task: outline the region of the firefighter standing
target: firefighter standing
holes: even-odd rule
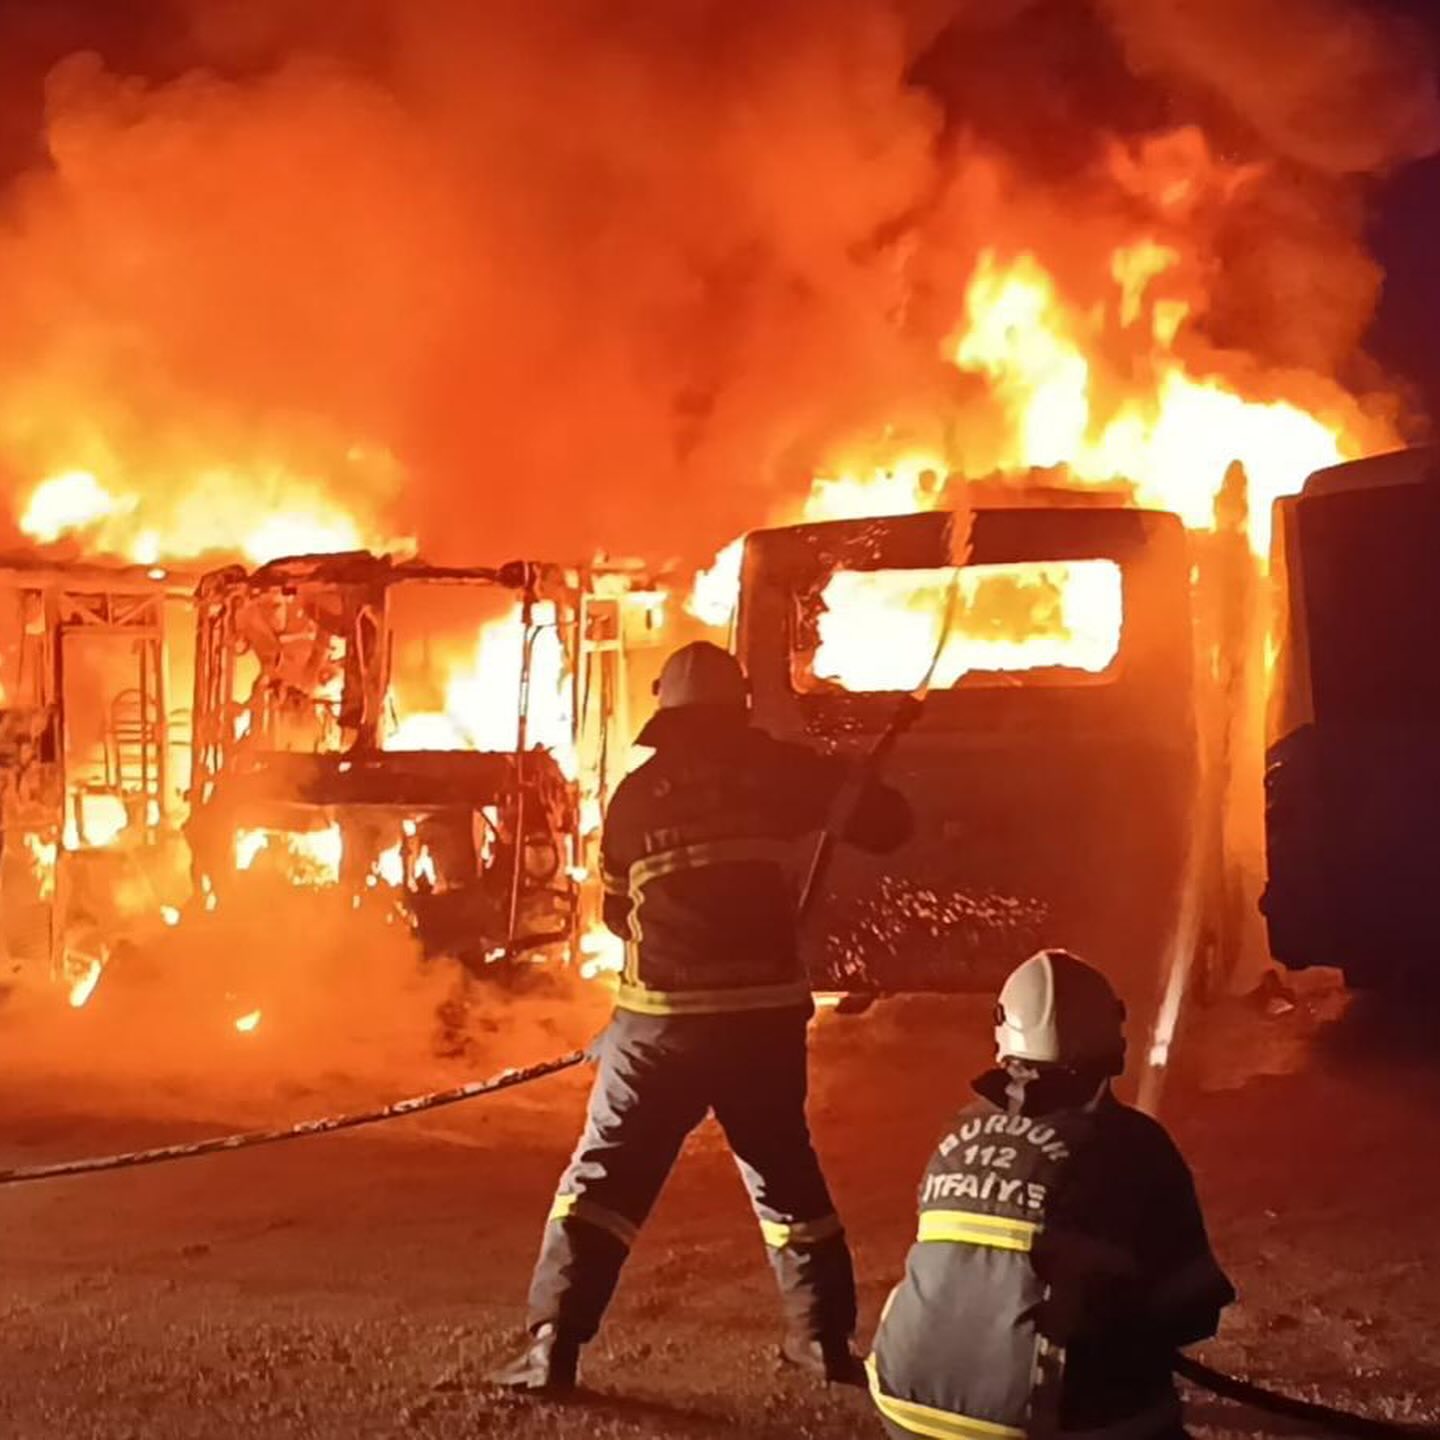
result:
[[[872,1395],[890,1435],[985,1440],[1082,1433],[1097,1440],[1139,1440],[1183,1434],[1171,1363],[1175,1349],[1213,1335],[1234,1291],[1212,1255],[1190,1171],[1161,1126],[1113,1098],[1109,1082],[1124,1066],[1123,1007],[1102,974],[1063,951],[1044,951],[1019,966],[1002,990],[996,1017],[999,1066],[974,1084],[979,1097],[961,1111],[931,1160],[920,1192],[918,1237],[909,1254],[905,1278],[889,1299],[868,1365]]]
[[[580,1348],[595,1335],[629,1250],[689,1132],[713,1110],[739,1164],[783,1298],[789,1331],[781,1355],[829,1381],[854,1381],[858,1367],[849,1347],[856,1315],[850,1253],[810,1139],[806,1117],[806,1030],[814,1007],[799,955],[794,896],[787,866],[798,840],[847,808],[843,838],[878,853],[902,843],[911,828],[908,806],[896,792],[869,781],[855,786],[845,763],[772,738],[749,723],[747,686],[736,660],[716,646],[697,642],[670,656],[656,686],[660,706],[637,739],[656,753],[616,788],[601,841],[606,924],[628,942],[614,1018],[602,1038],[585,1129],[553,1203],[530,1290],[527,1352],[492,1378],[513,1389],[557,1391],[574,1385]]]

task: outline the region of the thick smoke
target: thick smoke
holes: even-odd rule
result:
[[[775,512],[838,447],[908,431],[982,469],[995,407],[939,353],[961,316],[965,284],[982,249],[1034,249],[1080,303],[1106,278],[1109,249],[1141,223],[1185,232],[1187,262],[1171,280],[1199,317],[1191,345],[1284,373],[1303,400],[1312,376],[1370,384],[1356,353],[1380,280],[1360,241],[1365,177],[1433,147],[1440,132],[1433,74],[1421,50],[1354,0],[1287,0],[1286,5],[862,0],[468,3],[370,0],[342,7],[192,0],[170,19],[54,65],[45,83],[44,157],[10,186],[0,241],[0,481],[19,498],[47,472],[91,468],[168,522],[243,529],[223,481],[241,475],[245,501],[303,502],[308,491],[338,493],[371,529],[417,536],[432,555],[474,559],[610,551],[694,555]],[[1163,181],[1179,169],[1189,188],[1178,209]]]
[[[1415,29],[1379,7],[1346,0],[1275,0],[1259,8],[1245,0],[1186,0],[1158,5],[1154,0],[1099,0],[1099,10],[1111,21],[1136,75],[1175,83],[1196,95],[1209,94],[1252,132],[1255,142],[1280,157],[1323,174],[1366,174],[1432,153],[1440,144],[1440,113],[1434,83],[1434,57]]]

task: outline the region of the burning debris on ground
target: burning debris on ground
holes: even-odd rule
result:
[[[820,1025],[850,1209],[883,1225],[862,1152],[890,1123],[843,1124],[868,1086],[919,1113],[952,1073],[933,1055],[921,1090],[882,1072],[1036,946],[1057,941],[1104,958],[1156,1075],[1170,1062],[1197,1135],[1215,1114],[1194,1079],[1227,1047],[1267,1049],[1287,1015],[1226,1010],[1282,963],[1410,975],[1367,951],[1417,930],[1434,744],[1401,645],[1370,640],[1432,565],[1433,462],[1417,449],[1382,472],[1347,467],[1426,437],[1418,389],[1371,358],[1384,270],[1366,243],[1380,185],[1440,147],[1440,94],[1423,5],[1338,0],[1157,5],[1141,0],[779,0],[762,6],[533,4],[164,0],[140,19],[98,0],[0,1],[0,296],[0,959],[0,1029],[18,1090],[7,1146],[131,1143],[130,1120],[290,1119],[580,1044],[599,1026],[635,946],[605,927],[602,828],[669,652],[707,638],[744,662],[756,720],[777,735],[863,765],[877,752],[918,819],[899,857],[839,856],[801,943],[812,987],[859,1003],[890,994],[907,1016],[847,1041],[842,1014]],[[446,1145],[503,1170],[483,1248],[509,1282],[541,1170],[556,1168],[564,1090],[414,1137],[402,1160],[358,1147],[358,1175],[420,1185],[418,1233],[463,1251],[471,1225],[422,1212],[468,1186]],[[441,1394],[356,1397],[335,1369],[336,1435],[399,1423],[445,1435],[494,1417],[469,1384],[499,1349],[492,1305]],[[49,1381],[13,1410],[16,1434],[188,1434],[176,1409],[65,1411]],[[276,1159],[277,1213],[207,1177],[193,1183],[237,1236],[326,1209],[320,1177]],[[52,1283],[99,1254],[56,1228],[96,1203],[67,1193],[40,1227],[55,1255],[26,1269],[44,1335]],[[768,1435],[768,1377],[726,1372],[739,1400],[683,1425]],[[710,1285],[716,1253],[673,1212],[659,1278]],[[1212,1137],[1204,1182],[1231,1196],[1222,1226],[1254,1240],[1240,1176]],[[362,1197],[352,1256],[383,1248],[412,1215]],[[263,1433],[302,1434],[308,1399],[282,1396],[267,1358]],[[1327,1074],[1354,1114],[1402,1131],[1402,1102]],[[418,1259],[427,1325],[471,1303]],[[1299,1104],[1319,1045],[1311,1031],[1283,1042]],[[742,1334],[756,1297],[718,1285],[714,1322]],[[820,1435],[851,1433],[853,1414],[820,1406],[803,1423]],[[1351,605],[1351,541],[1362,546],[1372,605]],[[135,1201],[191,1213],[161,1178]],[[891,756],[886,736],[917,693],[925,703]],[[1238,1110],[1216,1121],[1236,1148],[1254,1148]],[[256,1243],[267,1296],[287,1261]],[[641,1435],[665,1431],[670,1413],[617,1419]],[[1368,902],[1335,881],[1366,872]],[[672,1344],[663,1314],[643,1344]]]

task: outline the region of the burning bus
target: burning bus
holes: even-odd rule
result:
[[[675,625],[663,583],[637,563],[451,567],[361,552],[280,558],[251,570],[235,564],[195,577],[152,567],[93,564],[22,554],[0,567],[0,779],[5,804],[0,893],[4,954],[43,989],[58,982],[76,1007],[87,1003],[110,959],[175,925],[197,926],[213,913],[271,915],[280,897],[366,910],[410,928],[426,956],[456,958],[468,967],[564,952],[592,971],[607,967],[609,947],[597,946],[596,852],[602,809],[629,762],[629,743]]]
[[[965,565],[952,569],[949,513],[808,524],[753,533],[745,546],[737,648],[751,678],[757,720],[775,733],[857,757],[870,749],[933,663],[933,684],[922,715],[887,764],[887,777],[907,791],[917,814],[917,838],[896,857],[839,856],[821,898],[825,920],[808,938],[810,971],[817,989],[853,992],[969,991],[992,987],[1025,952],[1057,939],[1104,960],[1130,998],[1150,1002],[1186,859],[1198,773],[1189,551],[1181,522],[1174,515],[1084,501],[1073,493],[1016,492],[1001,504],[972,511]]]
[[[1428,658],[1440,573],[1440,449],[1416,448],[1318,471],[1298,494],[1276,504],[1273,561],[1277,607],[1275,676],[1266,755],[1267,885],[1263,903],[1273,957],[1289,968],[1336,966],[1356,986],[1433,986],[1434,817],[1440,809],[1440,683]]]
[[[235,566],[206,575],[196,595],[195,752],[187,827],[197,901],[203,910],[252,901],[270,885],[318,887],[404,915],[427,955],[453,956],[469,966],[576,946],[587,921],[589,849],[624,747],[613,742],[610,717],[627,713],[628,658],[659,630],[654,620],[659,594],[626,575],[520,562],[495,568],[445,568],[362,553],[281,559],[249,572]]]
[[[185,858],[176,826],[188,780],[188,715],[176,699],[177,682],[188,677],[190,580],[158,568],[62,564],[31,555],[16,555],[0,566],[0,783],[3,787],[4,842],[0,855],[0,906],[5,952],[19,969],[44,972],[64,984],[74,1005],[85,1002],[114,946],[173,919],[185,892]]]

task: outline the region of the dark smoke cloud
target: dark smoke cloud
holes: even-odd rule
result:
[[[1354,0],[1269,0],[1263,5],[1234,0],[1099,0],[1099,8],[1113,26],[1137,75],[1207,91],[1226,105],[1271,152],[1317,171],[1342,174],[1372,173],[1440,149],[1440,103],[1434,76],[1435,57],[1418,26],[1381,6],[1359,4]]]
[[[898,422],[934,436],[985,423],[986,398],[937,357],[977,253],[988,244],[1034,247],[1081,290],[1134,207],[1104,161],[1113,139],[1201,123],[1235,161],[1262,161],[1272,177],[1191,217],[1212,275],[1209,339],[1277,363],[1335,374],[1351,362],[1378,280],[1358,238],[1362,211],[1356,179],[1436,144],[1434,71],[1356,1],[1019,3],[852,0],[464,3],[459,0],[359,0],[341,7],[262,0],[194,0],[121,36],[71,24],[61,48],[100,47],[108,58],[67,58],[48,76],[42,162],[11,186],[0,244],[0,475],[17,491],[61,465],[105,467],[174,504],[216,462],[255,474],[279,496],[299,473],[445,555],[576,554],[596,548],[694,554],[768,514],[842,438]]]

